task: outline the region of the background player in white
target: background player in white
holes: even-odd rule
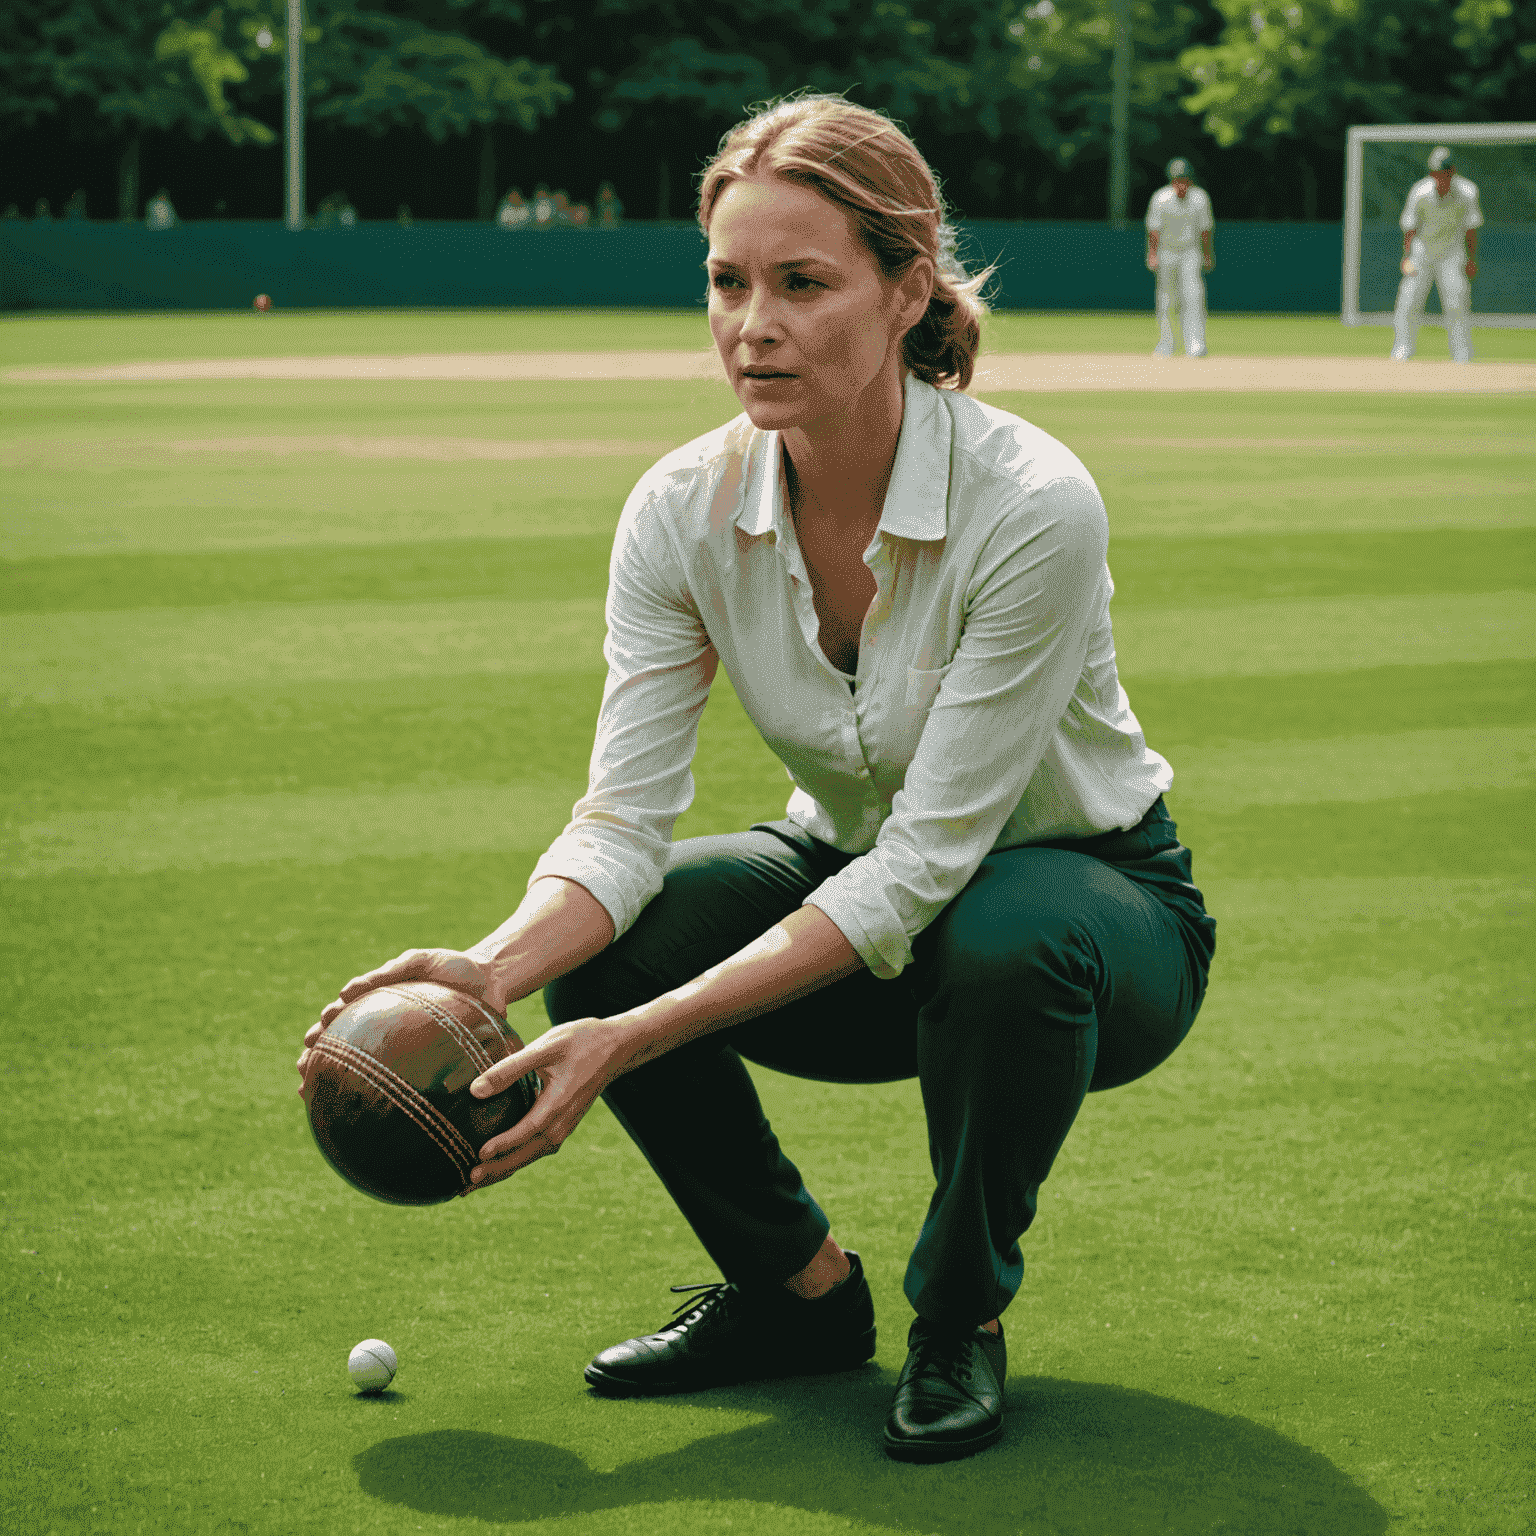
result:
[[[1448,328],[1452,359],[1461,363],[1471,362],[1470,281],[1476,274],[1477,230],[1483,223],[1476,184],[1456,174],[1451,150],[1443,146],[1433,149],[1427,161],[1430,175],[1416,182],[1409,193],[1400,222],[1404,235],[1404,252],[1394,318],[1395,335],[1392,359],[1405,361],[1413,356],[1430,284],[1436,282]]]
[[[1160,336],[1154,355],[1171,356],[1174,346],[1171,309],[1178,308],[1187,356],[1205,357],[1205,297],[1202,272],[1214,269],[1212,205],[1206,191],[1194,186],[1188,162],[1176,157],[1166,167],[1171,183],[1153,194],[1146,217],[1147,241],[1146,266],[1156,274],[1156,310]]]

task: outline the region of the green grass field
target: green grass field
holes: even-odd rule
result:
[[[98,315],[16,316],[0,321],[0,365],[69,366],[213,356],[246,357],[507,351],[690,350],[710,347],[702,305],[696,313],[665,311],[301,311],[243,315],[190,313],[122,314],[104,323]],[[1390,329],[1377,326],[1346,328],[1333,316],[1213,315],[1209,322],[1210,349],[1217,356],[1335,356],[1386,358],[1393,343]],[[1149,353],[1158,336],[1151,315],[1002,312],[990,318],[983,346],[987,352]],[[1536,361],[1536,330],[1475,328],[1474,349],[1480,360]],[[1419,355],[1430,360],[1450,357],[1445,330],[1428,325],[1420,332]]]
[[[311,1145],[291,1066],[302,1031],[345,978],[412,943],[468,944],[504,917],[581,786],[601,677],[601,605],[609,531],[650,445],[680,442],[735,413],[723,384],[184,383],[0,386],[5,961],[3,1177],[0,1524],[6,1531],[478,1532],[493,1527],[599,1536],[1047,1533],[1528,1533],[1536,1520],[1531,1313],[1536,1046],[1531,994],[1530,792],[1536,725],[1536,446],[1529,397],[994,396],[1068,442],[1096,475],[1110,508],[1121,673],[1150,739],[1179,771],[1171,801],[1221,932],[1209,1000],[1187,1044],[1149,1079],[1089,1101],[1046,1187],[1009,1326],[1011,1415],[1001,1448],[927,1470],[886,1461],[877,1440],[910,1317],[899,1282],[931,1185],[916,1084],[851,1090],[758,1074],[776,1129],[871,1276],[882,1330],[876,1369],[648,1403],[588,1398],[579,1371],[597,1348],[663,1321],[670,1284],[715,1277],[641,1158],[600,1105],[560,1157],[476,1198],[421,1212],[378,1206],[339,1183]],[[243,354],[704,346],[696,316],[328,316],[16,319],[0,324],[5,365]],[[786,783],[722,681],[709,707],[686,835],[781,814]],[[636,454],[489,463],[171,446],[311,434],[636,444]],[[1322,321],[1212,320],[1212,350],[1374,355],[1387,337]],[[1151,320],[1000,317],[993,350],[1145,350]],[[364,1336],[387,1338],[402,1358],[396,1390],[374,1401],[351,1394],[345,1355]],[[1532,357],[1533,333],[1478,333],[1483,356]],[[525,1036],[544,1027],[536,1002],[513,1014]]]

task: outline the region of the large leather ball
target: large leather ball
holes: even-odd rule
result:
[[[475,1099],[468,1088],[475,1077],[523,1046],[505,1018],[464,993],[435,983],[418,981],[382,986],[345,1007],[313,1047],[303,1089],[309,1123],[320,1152],[340,1176],[365,1194],[390,1203],[432,1205],[469,1192],[480,1146],[524,1117],[542,1085],[531,1072],[493,1098]]]

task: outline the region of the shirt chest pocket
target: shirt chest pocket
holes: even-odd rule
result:
[[[953,663],[937,669],[921,669],[908,666],[905,704],[908,709],[926,711],[935,699],[943,679],[951,669]]]

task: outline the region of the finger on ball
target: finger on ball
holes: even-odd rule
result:
[[[482,1073],[471,1082],[470,1089],[472,1095],[478,1098],[490,1097],[502,1091],[511,1082],[524,1075],[523,1071],[508,1066],[516,1057],[507,1057]]]
[[[526,1146],[532,1138],[528,1133],[518,1135],[518,1128],[514,1128],[482,1146],[479,1152],[480,1165],[490,1164],[500,1159],[515,1155]]]

